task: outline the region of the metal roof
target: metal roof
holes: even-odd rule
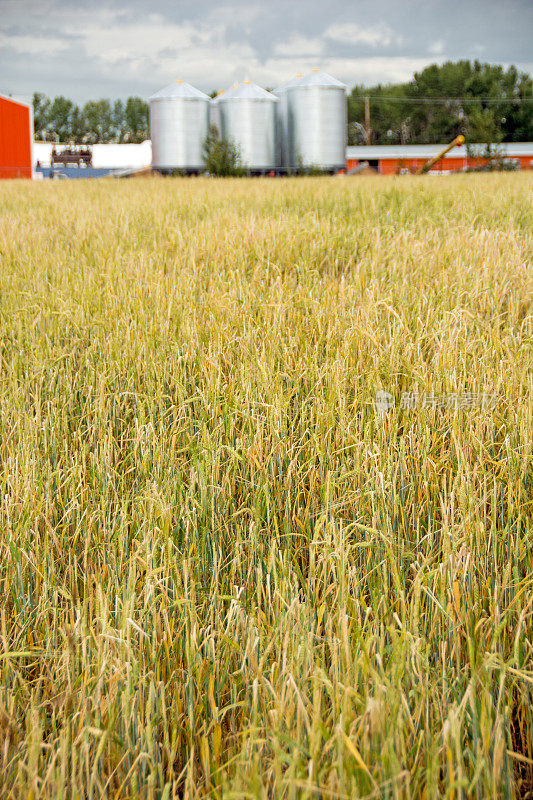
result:
[[[183,80],[178,80],[173,83],[165,87],[150,97],[149,100],[168,99],[174,98],[201,99],[208,100],[210,99],[208,95],[202,92]]]
[[[213,102],[217,103],[223,101],[230,99],[241,99],[264,100],[269,100],[274,102],[278,102],[278,98],[271,93],[265,90],[259,86],[248,81],[244,81],[243,83],[234,85],[216,97]]]
[[[428,159],[435,156],[445,147],[445,144],[419,145],[373,145],[347,146],[346,155],[347,159],[364,160],[412,158],[416,159]],[[533,156],[533,142],[526,142],[522,143],[502,143],[498,148],[505,157],[526,157]],[[466,158],[468,153],[465,145],[452,148],[444,158]],[[476,152],[482,153],[486,149],[486,144],[473,144],[469,146]]]
[[[23,106],[31,108],[32,106],[31,100],[26,101],[17,97],[7,95],[0,93],[0,98]]]
[[[299,72],[296,76],[282,84],[273,91],[277,94],[282,93],[291,88],[300,84],[300,83],[303,78],[303,74]]]
[[[318,69],[314,69],[309,73],[301,78],[295,86],[302,87],[309,87],[313,86],[326,87],[336,87],[346,89],[346,85],[330,75]]]

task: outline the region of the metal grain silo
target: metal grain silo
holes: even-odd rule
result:
[[[243,166],[251,171],[262,172],[276,168],[276,107],[278,100],[275,96],[249,81],[245,81],[241,85],[236,84],[230,89],[219,95],[213,102],[216,107],[216,116],[220,121],[220,132],[223,137],[234,142],[239,149]]]
[[[203,144],[208,132],[210,97],[182,80],[178,80],[153,95],[150,99],[150,127],[152,143],[152,167],[163,170],[180,169],[188,171],[199,171],[204,168],[203,151]]]
[[[274,90],[274,94],[278,97],[276,135],[277,147],[277,158],[278,166],[285,170],[289,170],[293,168],[294,159],[291,153],[291,144],[289,124],[288,97],[288,89],[298,85],[303,76],[300,72],[292,79],[286,82]]]
[[[289,168],[296,169],[315,167],[329,171],[334,171],[344,167],[347,130],[347,116],[346,85],[320,70],[313,70],[311,73],[299,79],[297,83],[286,90],[287,118],[289,149]]]

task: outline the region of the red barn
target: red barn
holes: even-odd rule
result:
[[[394,145],[348,146],[346,151],[347,169],[351,169],[368,160],[369,165],[382,174],[399,174],[417,171],[428,161],[442,151],[444,144],[436,145]],[[469,156],[465,144],[452,149],[432,167],[432,171],[445,173],[483,166],[486,162],[485,158]],[[529,169],[533,167],[533,142],[501,144],[498,149],[505,161],[521,169]],[[482,154],[485,148],[484,144],[471,145],[473,151]]]
[[[30,105],[0,94],[0,179],[19,178],[32,178],[32,155],[33,127],[32,110]]]

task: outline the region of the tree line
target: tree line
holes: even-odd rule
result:
[[[501,66],[463,60],[428,67],[415,75],[410,82],[369,87],[357,86],[348,94],[348,142],[353,145],[365,142],[365,97],[370,97],[370,144],[420,144],[449,141],[459,133],[465,135],[467,142],[494,143],[520,141],[533,141],[533,101],[533,86],[531,76],[512,66],[507,69]],[[51,99],[37,92],[33,98],[35,136],[39,140],[82,143],[139,142],[149,138],[149,104],[140,97],[129,97],[126,101],[102,99],[88,102],[81,106],[62,96]]]
[[[371,144],[424,144],[450,141],[456,135],[463,134],[468,142],[491,143],[522,141],[533,141],[533,83],[530,75],[518,71],[513,65],[506,70],[501,66],[463,60],[430,66],[415,74],[411,81],[400,84],[378,85],[371,87],[355,86],[348,98],[348,140],[351,145],[365,143],[364,119],[365,115],[364,98],[369,96],[371,137]]]
[[[80,107],[71,100],[62,96],[51,99],[41,93],[33,94],[34,132],[36,140],[69,143],[139,143],[149,138],[149,104],[140,97],[129,97],[126,101],[118,100],[112,102],[107,99],[89,101]]]

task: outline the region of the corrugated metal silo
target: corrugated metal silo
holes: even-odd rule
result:
[[[277,145],[277,160],[278,166],[284,169],[292,169],[293,162],[294,160],[291,153],[291,144],[289,122],[288,99],[288,89],[298,85],[303,76],[300,72],[294,78],[286,82],[273,91],[278,98],[276,135]]]
[[[289,151],[289,167],[293,169],[315,167],[333,171],[344,167],[347,130],[346,86],[331,76],[319,70],[314,70],[286,90]]]
[[[245,81],[220,94],[213,102],[216,107],[216,115],[220,121],[220,133],[224,138],[232,140],[239,149],[243,166],[252,171],[267,171],[276,168],[276,113],[277,97],[249,81]]]
[[[152,143],[152,163],[154,168],[163,169],[179,169],[197,171],[204,169],[203,144],[208,132],[210,97],[182,80],[178,80],[153,95],[150,99],[150,127]]]

